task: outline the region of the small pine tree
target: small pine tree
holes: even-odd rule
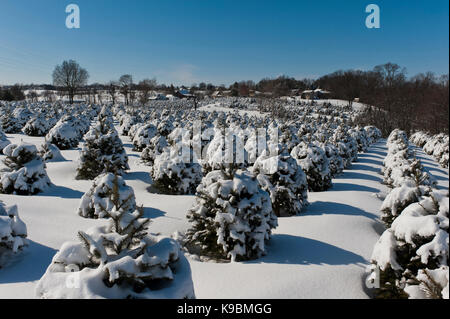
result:
[[[111,206],[98,205],[102,215],[106,216],[110,219],[108,225],[91,229],[85,232],[79,230],[80,243],[65,242],[53,259],[52,263],[37,285],[36,291],[38,296],[44,298],[151,298],[195,298],[189,265],[181,254],[179,247],[174,240],[167,238],[160,238],[148,235],[147,230],[150,220],[143,217],[143,208],[131,209],[135,200],[134,196],[129,197],[129,190],[122,193],[124,189],[119,176],[109,174],[105,176],[112,184]],[[72,275],[67,269],[74,271],[78,274],[78,282],[80,289],[69,288],[65,285],[67,275]],[[65,280],[57,280],[63,276]]]
[[[27,229],[25,224],[20,218],[18,214],[18,210],[16,205],[7,207],[1,200],[0,203],[0,268],[7,263],[10,258],[12,254],[16,254],[21,250],[28,244],[27,235]]]
[[[10,144],[4,149],[4,153],[6,156],[4,163],[7,167],[8,171],[1,176],[0,185],[0,193],[24,195],[33,195],[45,190],[51,183],[45,169],[46,167],[44,162],[39,155],[35,145],[24,143],[19,144]]]
[[[254,175],[247,171],[236,169],[231,165],[211,172],[203,178],[202,182],[197,189],[196,203],[188,212],[187,217],[192,226],[187,231],[183,241],[187,248],[202,255],[222,259],[231,259],[231,261],[237,261],[258,258],[266,253],[265,244],[270,238],[271,232],[277,225],[277,216],[273,213],[270,195],[261,189]]]
[[[301,167],[298,166],[296,160],[285,150],[280,155],[269,157],[267,150],[257,159],[252,169],[257,178],[261,188],[270,194],[272,203],[273,210],[278,217],[285,216],[290,216],[299,214],[308,203],[307,196],[308,185],[306,176]]]
[[[294,147],[290,155],[295,158],[298,164],[303,170],[307,177],[309,191],[324,191],[332,187],[332,179],[328,159],[321,147],[315,144],[303,142]]]
[[[85,143],[81,151],[80,162],[79,166],[77,169],[77,179],[93,179],[101,173],[112,172],[121,175],[127,170],[129,169],[128,162],[128,157],[123,146],[122,142],[119,137],[117,132],[112,125],[107,119],[100,119],[97,125],[90,130],[85,136]]]
[[[374,268],[379,268],[380,288],[376,290],[376,298],[412,298],[417,297],[417,288],[419,290],[421,273],[426,270],[436,270],[448,266],[449,252],[448,240],[449,236],[448,230],[449,224],[448,216],[449,212],[449,203],[448,192],[433,191],[429,196],[425,196],[420,202],[413,203],[406,207],[393,222],[390,228],[384,232],[375,246],[372,255],[371,278],[377,277]],[[447,279],[443,278],[442,292],[446,285],[448,290],[448,267],[447,270]]]

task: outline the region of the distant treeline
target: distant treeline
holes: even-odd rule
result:
[[[337,71],[314,80],[306,78],[299,80],[286,76],[280,76],[276,78],[265,78],[256,83],[252,80],[236,82],[228,86],[201,82],[190,86],[190,93],[202,92],[206,95],[210,95],[216,91],[228,91],[228,95],[235,96],[252,96],[253,92],[269,93],[262,96],[274,98],[282,96],[299,95],[303,90],[320,88],[331,92],[330,98],[345,100],[351,105],[355,100],[372,106],[357,120],[362,124],[377,125],[385,135],[395,128],[399,128],[411,132],[417,130],[424,130],[433,133],[444,132],[449,133],[449,79],[448,75],[437,77],[430,72],[407,78],[405,69],[396,64],[388,63],[376,67],[369,71],[353,70]],[[156,79],[145,79],[138,83],[134,83],[131,75],[124,75],[117,81],[111,81],[105,84],[95,83],[88,85],[80,85],[76,92],[83,95],[94,96],[101,90],[107,91],[114,98],[116,94],[123,94],[126,98],[127,104],[135,100],[146,101],[151,90],[173,94],[176,90],[187,87],[161,84],[157,83]],[[17,85],[0,89],[0,100],[21,100],[25,98],[23,90],[36,88],[36,85]],[[63,87],[46,84],[38,87],[44,90],[44,95],[51,99],[50,91],[58,90],[61,96],[65,94]],[[38,97],[32,92],[26,97],[33,100]]]

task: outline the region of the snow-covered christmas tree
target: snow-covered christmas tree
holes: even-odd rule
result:
[[[0,201],[0,270],[5,265],[12,256],[20,251],[28,244],[27,235],[27,229],[25,223],[20,218],[18,214],[18,210],[16,205],[10,206],[5,206],[3,202]]]
[[[448,278],[449,242],[449,221],[448,217],[449,211],[449,204],[448,191],[434,191],[418,202],[413,203],[406,207],[392,223],[391,227],[384,232],[376,244],[371,257],[372,263],[368,281],[380,281],[380,287],[376,292],[376,297],[381,298],[448,298],[449,284]]]
[[[121,175],[127,170],[129,169],[128,162],[128,157],[123,146],[122,142],[108,117],[100,119],[97,125],[92,128],[84,137],[85,142],[81,151],[79,165],[77,169],[77,179],[93,179],[101,173],[112,172]]]
[[[289,216],[299,214],[308,203],[307,196],[308,185],[306,176],[301,167],[297,163],[295,159],[291,157],[289,153],[285,150],[278,156],[270,156],[267,150],[257,159],[252,168],[253,173],[256,175],[261,188],[269,193],[271,198],[273,210],[277,216]]]
[[[151,171],[151,175],[153,182],[152,186],[164,194],[194,194],[196,189],[202,178],[202,170],[200,165],[196,160],[194,152],[190,146],[179,143],[169,148],[165,148],[162,153],[156,156]]]
[[[277,217],[273,211],[270,196],[267,192],[261,189],[254,175],[245,170],[234,170],[231,166],[226,169],[213,171],[206,175],[197,189],[196,202],[186,215],[191,225],[183,240],[188,250],[206,256],[219,259],[229,259],[236,261],[258,258],[267,252],[265,246],[271,236],[271,232],[277,225]]]
[[[328,158],[322,148],[313,143],[308,143],[302,142],[292,149],[291,156],[294,157],[307,176],[308,186],[309,190],[314,191],[324,191],[328,189],[332,186],[332,178],[329,166]]]
[[[6,156],[4,163],[7,167],[7,171],[2,173],[0,181],[0,193],[5,193],[10,194],[14,193],[20,195],[29,195],[36,194],[45,190],[51,185],[49,178],[46,172],[46,167],[44,161],[39,155],[35,145],[24,143],[19,144],[11,144],[5,147],[3,151]]]
[[[109,218],[108,225],[92,228],[87,231],[78,231],[79,242],[66,242],[53,258],[52,262],[36,287],[36,295],[41,298],[109,298],[120,299],[128,298],[147,299],[174,298],[179,299],[195,297],[189,264],[181,252],[177,242],[169,238],[147,234],[149,219],[143,217],[143,210],[139,208],[131,209],[127,201],[135,201],[134,196],[130,197],[130,192],[120,185],[119,176],[112,176],[108,174],[106,178],[113,181],[112,207],[101,207],[103,215]],[[129,198],[123,202],[119,199]]]

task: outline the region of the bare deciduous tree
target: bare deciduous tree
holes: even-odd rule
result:
[[[155,78],[151,79],[145,79],[140,82],[139,81],[138,88],[140,92],[139,102],[144,105],[146,102],[147,104],[148,99],[150,96],[150,92],[156,88],[157,84],[157,82]]]
[[[62,65],[57,65],[53,72],[53,85],[64,87],[67,92],[71,105],[73,102],[74,96],[79,88],[87,84],[89,76],[88,72],[83,68],[74,60],[67,61],[63,61]]]
[[[131,95],[130,93],[132,92],[133,80],[132,75],[126,74],[124,75],[122,75],[119,80],[120,90],[121,94],[123,94],[125,98],[125,101],[127,105],[129,104]]]

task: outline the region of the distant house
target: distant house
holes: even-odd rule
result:
[[[165,94],[161,93],[157,93],[153,95],[148,99],[151,100],[168,100],[168,99]]]
[[[174,96],[181,99],[188,99],[193,98],[196,96],[192,94],[190,94],[189,90],[185,89],[182,89],[175,91],[176,92],[172,95]]]
[[[302,91],[300,95],[302,99],[326,99],[330,98],[331,92],[317,88],[319,89],[311,90],[306,90]]]

